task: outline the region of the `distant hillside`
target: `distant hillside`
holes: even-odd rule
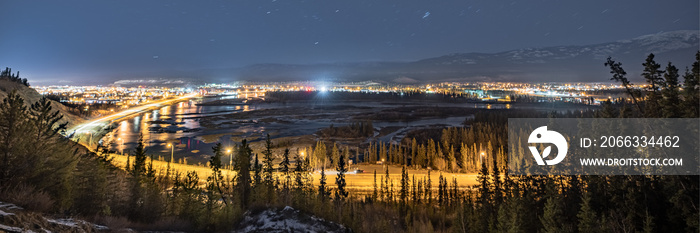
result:
[[[681,70],[692,63],[695,52],[700,48],[700,31],[692,31],[675,31],[643,36],[627,40],[583,46],[560,46],[540,48],[531,48],[507,51],[498,53],[459,53],[411,62],[342,63],[305,65],[277,64],[259,64],[236,69],[211,71],[196,71],[199,77],[228,75],[229,79],[209,79],[205,81],[213,82],[246,80],[251,81],[277,81],[320,80],[357,81],[372,80],[401,83],[452,81],[523,81],[528,82],[559,81],[563,82],[576,81],[594,82],[609,81],[609,70],[603,66],[606,58],[611,56],[622,63],[632,81],[640,81],[641,64],[649,53],[654,53],[658,63],[665,65],[670,60]]]
[[[0,78],[0,100],[5,98],[9,92],[13,90],[17,90],[19,94],[24,100],[25,104],[29,105],[40,100],[42,96],[34,89],[17,82],[11,81],[6,78]],[[86,119],[83,118],[70,113],[68,108],[62,104],[54,101],[52,101],[53,110],[58,110],[64,115],[63,120],[68,122],[68,127],[78,124]]]

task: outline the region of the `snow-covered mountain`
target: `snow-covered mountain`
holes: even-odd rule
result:
[[[657,63],[665,65],[670,61],[681,70],[693,63],[695,53],[700,49],[700,31],[694,30],[666,32],[642,36],[632,39],[598,44],[578,46],[561,46],[519,49],[497,53],[459,53],[411,62],[338,63],[330,64],[299,65],[281,64],[260,64],[216,73],[227,73],[230,78],[226,78],[210,81],[224,81],[245,80],[256,81],[329,80],[350,81],[377,80],[391,82],[405,82],[409,83],[422,82],[455,81],[527,81],[531,82],[550,81],[559,81],[564,82],[573,81],[596,82],[609,80],[609,71],[603,64],[608,56],[612,56],[615,60],[622,62],[632,81],[638,80],[644,60],[649,53],[655,53]]]
[[[488,64],[537,64],[550,62],[560,60],[580,59],[585,60],[604,60],[609,56],[624,58],[633,55],[647,55],[651,53],[658,55],[680,52],[680,56],[686,54],[685,51],[692,55],[698,48],[698,44],[700,35],[700,31],[675,31],[642,36],[633,39],[607,43],[583,46],[561,46],[541,48],[531,48],[507,51],[502,53],[488,54],[471,53],[455,54],[422,60],[417,63],[431,63],[435,65],[465,65]],[[691,59],[685,56],[685,60]]]

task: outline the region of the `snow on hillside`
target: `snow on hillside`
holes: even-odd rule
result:
[[[233,231],[234,232],[243,232],[247,233],[252,232],[336,232],[346,232],[348,229],[339,224],[316,217],[312,215],[307,215],[288,206],[281,210],[273,209],[269,209],[256,214],[248,213],[240,224],[240,229]]]
[[[0,202],[0,232],[15,232],[19,233],[32,232],[86,232],[107,231],[110,229],[105,226],[100,225],[77,219],[57,219],[45,217],[36,213],[24,211],[24,209],[13,204]]]

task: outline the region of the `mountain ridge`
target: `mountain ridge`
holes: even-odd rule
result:
[[[287,81],[363,81],[371,80],[392,83],[426,83],[450,81],[472,82],[477,81],[557,82],[609,82],[609,70],[602,66],[608,56],[622,63],[631,81],[641,81],[642,64],[649,53],[655,53],[657,62],[665,66],[669,60],[681,70],[692,63],[696,51],[700,50],[700,30],[680,30],[639,36],[631,39],[587,45],[536,47],[517,49],[493,53],[457,53],[405,62],[358,62],[305,64],[261,63],[236,68],[199,70],[183,73],[182,77],[189,77],[188,82],[224,82],[245,81],[264,82]]]

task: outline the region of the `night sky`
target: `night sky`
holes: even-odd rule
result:
[[[613,41],[666,31],[699,29],[699,2],[695,0],[673,1],[650,0],[522,1],[471,1],[359,0],[348,1],[330,0],[308,1],[275,0],[235,1],[14,1],[4,0],[0,2],[0,66],[20,70],[34,85],[53,83],[76,84],[81,81],[100,79],[124,79],[175,74],[182,70],[234,68],[259,63],[290,63],[297,64],[376,61],[409,61],[461,52],[498,52],[513,49],[559,45],[582,45]]]

